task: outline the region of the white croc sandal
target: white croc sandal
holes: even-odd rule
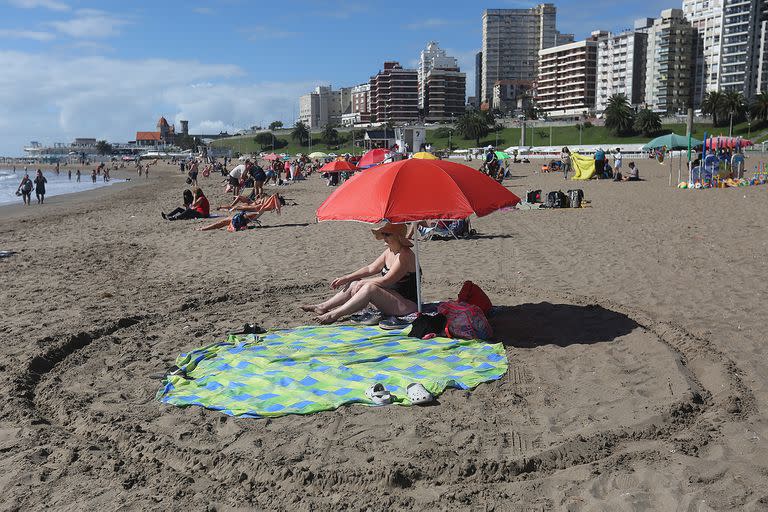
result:
[[[407,386],[406,390],[408,398],[413,405],[417,405],[429,403],[434,401],[434,397],[422,384],[418,383],[412,383]]]
[[[375,405],[386,405],[392,403],[392,397],[390,392],[380,383],[376,383],[367,389],[365,393],[368,398],[372,400]]]

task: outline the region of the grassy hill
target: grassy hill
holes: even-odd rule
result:
[[[526,146],[561,146],[583,144],[601,144],[609,147],[648,142],[649,138],[639,135],[627,137],[619,137],[609,134],[605,127],[595,126],[584,128],[580,136],[578,126],[555,126],[527,129]],[[252,153],[264,150],[271,151],[271,147],[263,148],[255,142],[253,136],[236,136],[212,142],[212,147],[225,147],[239,153]],[[492,132],[481,141],[481,147],[490,144],[503,149],[520,144],[520,128],[506,128],[496,133]],[[338,146],[331,147],[321,142],[313,143],[311,151],[334,152],[335,154],[361,152],[360,147],[354,149],[350,140]],[[276,138],[288,141],[288,145],[275,151],[290,154],[310,152],[309,146],[300,146],[290,138],[290,132],[274,132]],[[728,127],[713,129],[711,125],[696,123],[694,127],[694,138],[702,139],[704,132],[727,135]],[[437,129],[428,129],[426,140],[437,149],[448,149],[448,137],[438,137]],[[756,129],[750,130],[746,123],[734,125],[734,135],[757,139],[762,133]],[[451,144],[455,150],[477,147],[476,140],[468,140],[454,134],[451,138]],[[672,133],[685,134],[685,124],[670,124],[664,126],[661,134]],[[319,140],[319,133],[315,135]]]

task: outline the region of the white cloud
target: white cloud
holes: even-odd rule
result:
[[[60,32],[71,37],[81,39],[94,39],[111,37],[119,34],[122,27],[130,22],[126,19],[112,15],[103,11],[88,9],[82,9],[77,11],[72,19],[61,21],[48,22],[53,27]]]
[[[66,11],[71,8],[65,3],[54,0],[9,0],[10,4],[16,7],[29,9],[34,8],[44,8],[56,11]]]
[[[22,30],[4,29],[0,29],[0,38],[23,39],[29,39],[43,42],[53,40],[55,37],[54,33],[39,31]]]
[[[0,51],[0,145],[0,155],[20,155],[22,147],[32,140],[39,140],[44,143],[69,142],[76,137],[95,137],[117,142],[132,140],[136,131],[153,130],[159,115],[165,115],[168,119],[189,120],[192,133],[229,131],[276,119],[289,121],[301,95],[315,84],[307,83],[255,82],[240,66],[225,64],[207,64],[195,61],[175,61],[164,59],[127,60],[102,57],[61,58],[44,54],[7,51]]]

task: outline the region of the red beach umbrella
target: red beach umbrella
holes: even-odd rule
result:
[[[319,207],[316,214],[318,221],[341,220],[371,223],[388,222],[397,224],[427,220],[462,220],[473,214],[481,217],[505,207],[514,207],[521,199],[488,176],[468,166],[443,160],[408,159],[379,166],[375,171],[361,173],[348,180],[328,197]],[[421,312],[421,295],[418,230],[415,230],[415,245],[417,276],[417,302]]]
[[[392,154],[389,150],[381,148],[377,148],[369,151],[362,157],[358,163],[359,168],[366,168],[381,164]]]
[[[342,160],[341,161],[337,160],[337,161],[330,162],[321,167],[318,172],[325,173],[334,173],[348,171],[354,172],[360,170],[352,164],[346,161]]]

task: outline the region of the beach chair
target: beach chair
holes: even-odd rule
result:
[[[463,238],[467,238],[472,235],[472,231],[469,219],[463,219],[465,220],[453,221],[447,224],[443,221],[439,222],[437,226],[431,227],[419,227],[420,231],[425,241],[434,240],[447,240]]]

